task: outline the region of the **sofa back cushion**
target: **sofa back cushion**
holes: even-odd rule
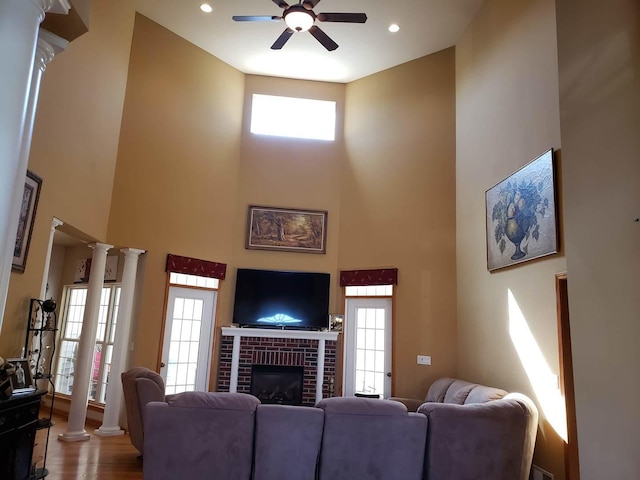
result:
[[[448,389],[455,380],[454,378],[444,377],[438,379],[432,383],[428,390],[425,400],[427,402],[436,402],[440,403],[444,402],[445,396]]]
[[[407,413],[406,407],[401,403],[388,400],[360,398],[336,398],[323,399],[317,405],[325,413],[324,431],[320,457],[319,480],[348,480],[359,479],[382,480],[391,479],[422,480],[422,476],[427,427],[427,418],[423,415],[415,413]]]
[[[289,478],[301,480],[314,480],[316,472],[322,438],[324,418],[324,411],[318,408],[298,406],[274,405],[258,405],[256,419],[254,469],[253,480],[279,480]]]
[[[450,386],[445,394],[444,403],[449,403],[461,405],[465,403],[469,394],[477,385],[463,380],[455,380]]]
[[[235,393],[186,392],[177,395],[168,403],[151,402],[145,408],[145,427],[143,472],[145,480],[174,480],[180,478],[214,478],[218,480],[250,479],[252,463],[255,415],[259,401],[254,397],[247,394]]]
[[[490,387],[482,385],[476,385],[469,393],[464,403],[465,404],[484,403],[489,401],[498,400],[505,397],[508,393],[506,391],[498,388]]]
[[[448,377],[443,377],[433,382],[428,391],[425,400],[426,402],[449,403],[463,405],[461,404],[483,403],[488,401],[501,399],[508,393],[504,390],[468,382],[466,381]]]

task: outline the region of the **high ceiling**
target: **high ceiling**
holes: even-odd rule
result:
[[[314,12],[364,12],[368,18],[366,24],[332,23],[315,21],[317,25],[340,46],[336,51],[328,52],[309,32],[295,33],[281,50],[270,50],[271,46],[285,28],[284,22],[234,22],[231,17],[235,15],[269,15],[282,16],[283,10],[271,0],[133,0],[137,11],[236,68],[244,73],[292,78],[336,82],[349,82],[454,45],[481,5],[483,0],[322,0],[314,7]],[[206,1],[213,7],[212,13],[203,13],[198,6]],[[389,33],[388,28],[394,22],[401,27],[397,33]],[[298,2],[289,0],[290,5]]]

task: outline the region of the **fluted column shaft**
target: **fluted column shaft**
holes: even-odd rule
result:
[[[120,250],[125,256],[119,305],[116,326],[115,339],[112,354],[109,381],[107,387],[105,407],[102,426],[94,433],[100,436],[109,436],[122,435],[124,432],[120,427],[118,422],[123,401],[121,374],[126,365],[130,333],[130,329],[135,291],[139,255],[145,252],[143,250],[128,248]]]
[[[83,324],[78,347],[74,372],[74,381],[69,414],[67,431],[59,435],[59,440],[70,442],[89,440],[89,435],[85,430],[85,425],[94,354],[100,304],[105,272],[107,251],[114,246],[96,242],[93,246],[93,253],[83,320]]]

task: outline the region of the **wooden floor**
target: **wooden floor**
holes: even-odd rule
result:
[[[96,428],[90,426],[84,427],[91,436],[88,441],[69,443],[58,441],[58,434],[66,431],[67,427],[66,419],[59,416],[54,416],[55,425],[50,430],[46,467],[49,473],[45,480],[123,480],[142,479],[142,461],[137,458],[139,453],[131,444],[129,436],[101,437],[93,434]],[[34,452],[34,461],[42,457],[46,440],[46,430],[40,430],[37,434]],[[37,466],[42,467],[42,460]]]

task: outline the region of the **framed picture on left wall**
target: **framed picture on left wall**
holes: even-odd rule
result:
[[[10,377],[11,384],[13,388],[13,393],[21,393],[30,392],[35,390],[28,361],[26,358],[10,358],[6,360],[14,366],[14,372]]]
[[[42,179],[31,171],[27,171],[24,190],[20,208],[19,219],[12,266],[12,271],[24,272],[32,232],[42,183]]]

